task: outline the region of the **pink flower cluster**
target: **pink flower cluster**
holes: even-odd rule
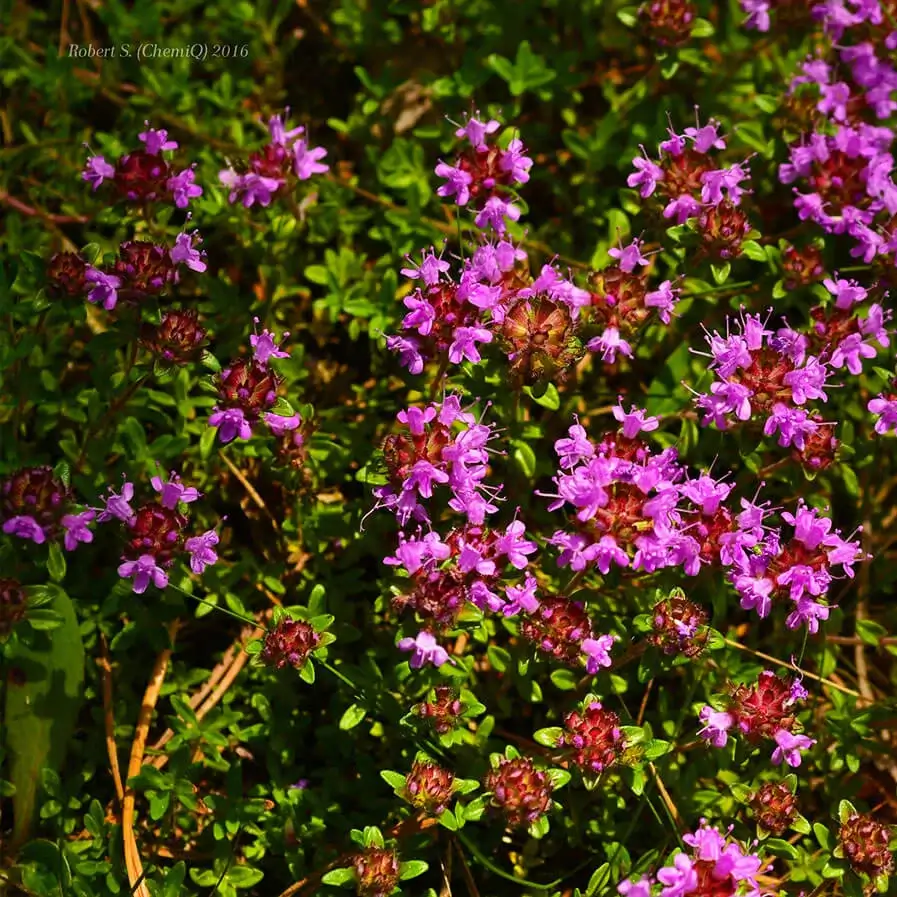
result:
[[[790,603],[791,610],[786,620],[787,627],[794,629],[805,624],[810,633],[817,633],[820,620],[827,620],[831,607],[822,603],[837,572],[850,578],[854,576],[854,564],[867,558],[857,541],[843,538],[838,530],[832,530],[832,520],[800,501],[794,513],[784,512],[780,516],[794,530],[791,538],[786,540],[782,531],[765,525],[764,520],[769,511],[755,504],[750,505],[738,518],[740,537],[730,553],[729,578],[739,595],[742,608],[755,610],[761,618],[768,616],[775,601]]]
[[[187,207],[191,200],[200,197],[204,191],[195,182],[194,166],[175,172],[162,154],[178,149],[178,143],[168,138],[168,131],[151,129],[147,121],[145,131],[137,135],[144,146],[142,150],[135,150],[121,157],[115,165],[109,164],[103,155],[90,155],[82,174],[82,179],[90,184],[95,192],[106,180],[113,184],[121,197],[129,201],[143,203],[157,201],[167,196],[179,210]]]
[[[248,208],[257,203],[262,206],[268,206],[275,197],[285,192],[291,179],[303,181],[329,170],[329,166],[319,161],[327,155],[327,149],[310,146],[305,136],[305,128],[300,126],[287,130],[283,121],[289,114],[288,108],[282,117],[276,114],[270,118],[268,124],[270,140],[262,149],[249,155],[247,171],[238,174],[231,166],[219,172],[219,181],[230,190],[228,199],[231,204],[239,201]]]
[[[659,158],[655,162],[642,146],[642,155],[632,160],[636,171],[627,178],[627,185],[637,188],[641,197],[647,199],[656,193],[663,197],[663,217],[680,225],[710,209],[726,204],[736,208],[747,190],[742,184],[750,178],[746,161],[726,167],[716,167],[709,154],[711,150],[722,150],[726,148],[726,139],[718,134],[719,124],[712,119],[702,127],[698,121],[679,135],[670,126],[668,139],[659,144]]]
[[[430,520],[425,504],[433,497],[434,490],[444,486],[450,495],[448,504],[451,509],[465,516],[472,526],[481,526],[487,515],[496,512],[501,488],[483,483],[488,469],[489,450],[488,445],[496,436],[494,426],[478,422],[472,413],[462,409],[458,395],[449,395],[440,403],[432,403],[423,408],[411,407],[396,415],[406,432],[387,437],[383,450],[390,483],[373,490],[377,501],[375,508],[385,507],[394,512],[403,527],[411,520],[426,523]]]
[[[637,880],[627,880],[619,884],[618,891],[624,897],[685,897],[690,894],[738,894],[744,897],[761,897],[757,876],[765,867],[760,857],[729,837],[729,832],[725,835],[702,819],[700,827],[694,832],[684,835],[683,840],[691,851],[676,853],[671,863],[660,868],[654,876],[643,876]]]
[[[769,671],[765,671],[760,674],[756,683],[750,686],[742,684],[731,689],[729,694],[719,701],[726,709],[718,710],[710,705],[704,706],[698,715],[703,725],[698,735],[717,749],[725,747],[732,731],[739,733],[749,742],[755,744],[764,740],[773,741],[775,746],[770,757],[774,765],[785,763],[792,768],[800,767],[802,761],[801,752],[812,748],[816,741],[800,733],[800,726],[796,718],[796,705],[807,698],[808,693],[799,680],[780,677]]]
[[[527,183],[533,162],[527,155],[522,140],[514,137],[505,149],[489,143],[488,138],[500,128],[500,123],[492,118],[484,122],[471,116],[465,125],[456,130],[456,137],[468,139],[470,146],[461,152],[453,166],[441,161],[435,168],[435,173],[446,182],[436,191],[440,197],[454,197],[457,206],[472,206],[477,213],[475,223],[478,228],[491,229],[501,236],[506,231],[506,218],[516,222],[520,216],[520,211],[507,196],[515,186]]]
[[[179,477],[173,472],[166,481],[157,475],[151,478],[151,485],[159,497],[135,508],[131,505],[135,494],[134,484],[124,479],[120,493],[110,490],[102,508],[96,508],[98,524],[115,520],[123,525],[125,542],[121,564],[118,568],[119,577],[133,581],[133,591],[141,595],[151,584],[162,590],[168,585],[168,571],[178,557],[186,554],[193,572],[199,574],[219,560],[215,548],[220,538],[214,529],[190,537],[187,532],[189,520],[183,509],[202,496],[195,488],[184,486]]]

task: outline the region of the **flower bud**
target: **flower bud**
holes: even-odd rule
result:
[[[430,720],[434,730],[438,734],[445,734],[457,727],[463,708],[457,691],[448,686],[437,686],[433,691],[433,698],[416,706],[416,712],[421,718]]]
[[[77,253],[69,252],[60,252],[53,255],[47,266],[46,275],[48,283],[48,292],[55,297],[67,296],[72,298],[82,296],[86,293],[85,274],[87,266],[85,261]]]
[[[755,792],[750,801],[750,805],[759,826],[774,836],[779,836],[788,828],[798,815],[798,808],[794,793],[786,782],[766,782]]]
[[[502,811],[510,828],[524,827],[536,821],[550,809],[552,786],[545,772],[537,769],[530,758],[522,757],[511,759],[502,757],[498,766],[487,774],[484,784],[485,788],[492,793],[492,804]]]
[[[689,658],[697,656],[703,649],[706,638],[700,638],[700,630],[706,625],[707,619],[706,611],[680,594],[673,594],[655,605],[652,611],[653,632],[647,637],[649,642],[662,650],[664,654],[671,655],[680,653]]]
[[[649,37],[659,45],[665,47],[681,46],[689,39],[695,15],[695,7],[691,0],[648,0],[639,8],[639,17]]]
[[[305,621],[284,617],[266,632],[260,656],[262,662],[279,670],[288,665],[298,669],[304,665],[312,651],[318,646],[321,637],[311,624]]]
[[[620,728],[620,720],[617,714],[604,708],[600,702],[593,701],[581,711],[575,710],[565,716],[564,731],[558,742],[558,747],[569,749],[572,761],[585,772],[600,773],[614,764],[618,759],[623,746]]]
[[[415,761],[406,778],[404,789],[404,796],[414,807],[423,811],[428,815],[437,816],[446,808],[451,799],[453,791],[454,773],[441,767],[437,764],[430,762]]]
[[[398,885],[400,874],[400,865],[398,857],[394,850],[385,848],[369,847],[364,852],[356,856],[354,863],[354,869],[356,877],[356,886],[358,897],[387,897]]]
[[[843,851],[851,866],[856,872],[865,873],[872,877],[889,876],[894,867],[894,855],[888,846],[893,833],[890,826],[875,821],[870,815],[854,813],[840,827],[839,838]]]
[[[145,327],[140,343],[163,364],[184,364],[198,355],[201,346],[206,337],[206,331],[198,324],[198,313],[193,310],[180,310],[176,309],[164,312],[160,325]]]

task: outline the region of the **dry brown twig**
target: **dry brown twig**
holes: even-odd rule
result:
[[[168,626],[169,647],[163,650],[158,656],[143,698],[129,760],[127,775],[127,781],[138,775],[142,766],[148,731],[164,680],[173,648],[175,638],[180,627],[180,620],[175,620]],[[152,897],[143,879],[144,873],[134,831],[135,805],[135,792],[126,784],[122,805],[122,829],[126,867],[133,897]]]

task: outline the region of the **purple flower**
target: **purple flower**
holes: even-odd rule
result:
[[[277,146],[287,146],[293,140],[304,133],[305,129],[302,125],[286,131],[284,121],[289,115],[289,107],[287,107],[282,118],[279,114],[271,116],[268,122],[268,126],[271,143]]]
[[[530,614],[534,613],[538,610],[539,602],[536,596],[538,585],[536,580],[532,575],[527,574],[523,585],[506,586],[505,591],[507,602],[502,609],[503,616],[510,617],[523,612]]]
[[[835,298],[835,307],[841,309],[848,309],[853,305],[860,303],[867,298],[867,290],[861,286],[855,281],[847,279],[840,279],[836,281],[831,278],[827,278],[822,282],[825,287]]]
[[[868,402],[867,409],[873,414],[878,416],[874,426],[875,433],[883,435],[891,430],[897,431],[897,397],[886,397],[883,393]]]
[[[88,528],[88,524],[93,520],[96,515],[94,510],[87,510],[78,514],[64,515],[61,520],[62,525],[65,530],[64,541],[65,550],[71,551],[75,549],[79,543],[89,543],[93,541],[93,532]]]
[[[218,561],[218,556],[213,547],[219,543],[219,536],[215,530],[210,530],[200,535],[187,539],[185,543],[185,550],[191,554],[190,563],[192,571],[197,574],[202,574],[207,566],[214,565]]]
[[[151,581],[158,589],[164,589],[168,583],[168,577],[164,569],[156,563],[155,557],[150,554],[143,554],[137,560],[124,562],[118,568],[118,573],[121,578],[128,579],[133,579],[133,591],[138,594],[143,594]]]
[[[174,246],[169,253],[170,260],[176,264],[185,264],[189,269],[199,273],[206,271],[207,266],[203,258],[205,253],[195,248],[194,243],[200,244],[201,238],[196,230],[189,234],[184,232],[178,234]]]
[[[635,238],[631,243],[624,247],[613,247],[608,250],[609,256],[618,260],[618,264],[621,270],[627,273],[632,273],[637,266],[644,266],[649,264],[649,259],[642,254],[641,247],[643,241]]]
[[[183,486],[178,475],[172,471],[169,480],[164,482],[158,474],[150,479],[153,490],[160,494],[160,501],[163,506],[172,510],[176,509],[179,502],[192,503],[202,496],[196,488]]]
[[[703,738],[715,747],[720,748],[724,747],[728,740],[728,730],[734,726],[735,722],[734,718],[730,713],[723,711],[715,711],[711,706],[707,705],[700,711],[699,718],[705,725],[698,733],[699,737]]]
[[[239,175],[232,169],[225,169],[219,172],[219,179],[222,184],[230,189],[228,201],[233,204],[240,196],[243,206],[248,208],[257,202],[265,208],[270,204],[273,196],[284,184],[283,180],[261,176],[253,172]]]
[[[188,168],[169,178],[166,183],[166,187],[172,195],[177,208],[182,209],[187,207],[191,199],[197,198],[203,194],[203,189],[195,183],[195,174],[192,168]]]
[[[239,408],[215,409],[209,419],[209,425],[218,428],[219,437],[222,443],[226,444],[237,438],[246,440],[252,437],[252,426],[246,419],[243,410]]]
[[[428,286],[433,286],[439,283],[442,274],[450,269],[450,264],[436,255],[432,248],[430,251],[422,254],[422,261],[418,267],[410,267],[401,269],[401,274],[406,277],[422,280]],[[408,257],[409,265],[414,265],[413,261]]]
[[[633,188],[638,187],[642,198],[648,198],[654,193],[657,185],[664,177],[664,170],[648,157],[645,148],[641,145],[642,156],[635,157],[632,164],[638,170],[634,173],[629,175],[627,179],[627,185]]]
[[[658,316],[664,324],[669,324],[673,310],[679,299],[679,290],[672,287],[671,281],[667,280],[661,283],[657,290],[646,293],[644,303],[647,308],[658,308]]]
[[[602,360],[610,364],[616,361],[617,352],[629,358],[633,357],[632,349],[629,343],[621,337],[619,330],[612,326],[606,328],[603,334],[590,340],[587,346],[588,351],[600,353]]]
[[[107,163],[102,155],[96,155],[88,158],[84,171],[82,173],[82,179],[90,183],[95,192],[104,180],[111,179],[115,177],[115,169],[111,164]]]
[[[135,513],[130,503],[134,495],[134,485],[124,479],[120,495],[111,490],[105,501],[104,507],[97,518],[97,523],[102,523],[112,519],[117,519],[130,525],[134,519]]]
[[[4,533],[25,539],[29,539],[36,544],[43,544],[46,540],[46,534],[44,530],[32,516],[28,515],[18,515],[5,521],[2,528]]]
[[[639,880],[635,881],[628,879],[618,884],[617,891],[625,897],[651,897],[651,879],[646,876],[642,876]]]
[[[491,119],[484,123],[473,117],[470,117],[465,125],[458,128],[455,132],[455,136],[459,138],[467,137],[475,149],[485,148],[486,144],[486,136],[495,132],[499,129],[500,124],[497,120]]]
[[[508,174],[512,180],[519,184],[525,184],[530,180],[529,170],[533,164],[533,160],[525,155],[526,151],[522,140],[515,138],[510,141],[507,149],[503,151],[499,159],[499,168]]]
[[[517,221],[520,216],[520,210],[511,203],[497,196],[493,196],[488,199],[475,219],[475,225],[479,228],[484,229],[491,226],[499,235],[504,234],[506,228],[505,219],[506,217],[512,221]]]
[[[424,366],[424,358],[420,351],[418,343],[413,339],[396,335],[387,337],[386,344],[389,350],[398,353],[400,362],[412,374],[416,375],[422,373]]]
[[[437,194],[442,197],[456,196],[456,204],[460,206],[466,205],[470,198],[470,192],[469,188],[473,179],[469,173],[459,168],[450,166],[441,161],[435,168],[436,175],[448,181],[437,189]]]
[[[694,869],[692,861],[685,853],[678,853],[674,859],[674,865],[661,868],[657,873],[657,880],[665,886],[661,892],[661,897],[682,897],[689,892],[696,889],[698,884],[697,874]]]
[[[163,151],[172,151],[178,148],[178,143],[173,140],[168,140],[168,132],[164,129],[160,129],[156,130],[149,127],[149,122],[145,121],[147,130],[138,134],[138,138],[145,144],[145,151],[151,155],[157,155]]]
[[[726,145],[725,139],[719,136],[717,132],[719,123],[712,119],[705,126],[689,127],[684,129],[684,134],[693,140],[693,147],[695,151],[702,154],[706,154],[711,149],[725,149]]]
[[[432,633],[422,629],[415,638],[406,637],[398,642],[398,648],[402,651],[413,652],[409,665],[413,669],[419,669],[425,664],[431,664],[437,668],[449,660],[448,653],[436,640]]]
[[[618,637],[608,634],[593,638],[585,638],[581,645],[581,650],[586,656],[586,668],[589,675],[596,675],[601,668],[608,668],[612,666],[612,661],[609,653]]]
[[[287,432],[297,429],[301,424],[301,416],[297,413],[287,417],[270,412],[266,412],[263,416],[263,419],[271,431],[276,436],[282,436]]]
[[[262,367],[266,367],[271,358],[289,358],[289,353],[282,350],[275,341],[273,332],[266,329],[261,334],[253,333],[250,337],[250,343],[255,361]],[[289,332],[285,332],[280,340],[285,341],[289,336]],[[259,324],[259,318],[254,318],[254,325]]]
[[[628,439],[633,439],[641,432],[650,432],[656,430],[659,426],[659,417],[648,417],[645,410],[632,406],[629,412],[625,411],[622,405],[622,395],[618,399],[618,404],[613,407],[613,413],[616,420],[622,424],[623,436]]]
[[[514,520],[506,529],[505,533],[497,539],[494,552],[498,555],[505,555],[512,566],[519,570],[525,569],[528,563],[527,556],[537,551],[538,547],[535,542],[525,539],[524,535],[526,527],[522,521]]]
[[[493,339],[492,332],[482,327],[472,326],[474,327],[458,327],[454,333],[454,340],[449,347],[448,357],[451,363],[459,364],[464,358],[474,363],[479,363],[482,359],[477,348],[477,343],[491,343]]]
[[[84,280],[93,285],[88,294],[88,301],[101,304],[107,310],[115,309],[118,299],[117,290],[121,285],[121,279],[115,275],[111,275],[92,267],[87,267]]]
[[[804,735],[795,735],[785,730],[778,730],[773,737],[777,746],[770,757],[774,765],[781,765],[783,761],[789,766],[795,768],[800,767],[802,760],[800,752],[811,748],[816,744],[816,740]]]
[[[293,169],[299,180],[307,180],[315,174],[323,173],[329,170],[329,166],[318,161],[327,155],[327,150],[322,147],[309,147],[304,139],[300,139],[292,146],[293,162]]]

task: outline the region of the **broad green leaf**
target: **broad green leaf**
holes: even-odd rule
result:
[[[44,632],[33,648],[18,642],[8,656],[9,669],[15,673],[8,681],[4,713],[4,729],[9,758],[9,778],[16,788],[13,803],[14,820],[13,843],[20,844],[27,839],[35,816],[38,785],[43,767],[57,771],[62,765],[81,702],[84,677],[84,649],[74,608],[70,598],[61,588],[47,586],[52,598],[50,606],[63,619],[62,626]]]

